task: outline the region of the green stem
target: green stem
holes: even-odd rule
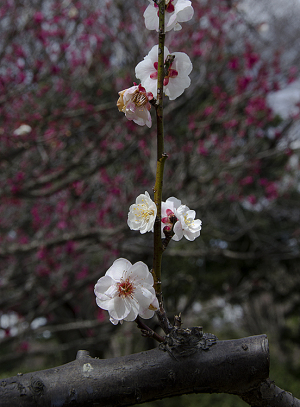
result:
[[[163,114],[163,92],[164,70],[164,53],[165,31],[165,0],[160,0],[159,5],[159,33],[158,56],[158,68],[157,91],[157,103],[156,107],[157,123],[157,161],[156,180],[154,190],[154,200],[157,207],[157,216],[154,228],[154,248],[153,271],[155,290],[160,302],[160,307],[162,307],[161,284],[161,264],[163,249],[161,234],[161,212],[162,190],[163,179],[164,163],[167,157],[164,153],[164,137]]]

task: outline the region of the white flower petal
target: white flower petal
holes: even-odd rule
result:
[[[111,308],[113,305],[113,301],[115,300],[111,299],[108,300],[104,301],[103,301],[97,297],[96,298],[96,302],[99,307],[105,310],[111,309]]]
[[[104,294],[107,290],[113,283],[113,282],[112,278],[107,275],[105,275],[99,279],[94,288],[95,295]]]
[[[159,303],[156,296],[152,302],[149,307],[144,309],[145,310],[140,310],[139,315],[143,318],[147,319],[152,318],[153,314],[154,316],[154,311],[158,309],[159,307]]]
[[[137,318],[138,314],[138,308],[131,308],[130,312],[129,313],[126,317],[126,318],[123,319],[126,321],[133,321]]]
[[[179,31],[183,28],[182,27],[179,23],[175,23],[177,24],[174,26],[174,31]]]
[[[175,224],[173,230],[174,232],[174,236],[171,238],[175,241],[178,241],[182,239],[184,233],[182,227],[181,222],[178,220]]]
[[[154,63],[158,61],[158,45],[155,45],[150,51],[148,55],[144,57],[144,60],[139,63],[138,64],[135,68],[135,74],[137,78],[141,80],[142,86],[144,86],[142,81],[144,81],[146,77],[150,76],[151,74],[155,73]],[[147,88],[145,90],[149,91]]]
[[[142,318],[147,319],[149,319],[153,317],[154,313],[154,310],[149,310],[151,309],[147,308],[142,311],[141,310],[139,314]]]
[[[166,32],[172,30],[176,24],[177,20],[177,17],[175,13],[165,13],[165,22]]]
[[[113,318],[119,320],[123,319],[128,315],[130,311],[130,307],[129,307],[127,302],[122,298],[118,296],[114,298],[114,299],[110,304],[110,309],[109,307],[108,311]]]
[[[123,320],[119,320],[115,319],[112,317],[110,317],[110,322],[115,325],[116,325],[120,322],[121,325],[123,322]]]
[[[139,311],[148,308],[154,299],[155,297],[155,293],[153,292],[151,293],[150,291],[146,290],[137,289],[135,293],[135,298],[137,301],[139,305]]]
[[[187,240],[192,241],[194,241],[199,235],[200,237],[200,231],[194,232],[190,230],[185,230],[184,232],[184,236]]]
[[[192,64],[190,59],[188,55],[182,52],[175,52],[171,54],[174,55],[175,55],[174,63],[172,64],[172,68],[176,69],[178,71],[179,75],[185,76],[190,74],[192,70]]]
[[[131,269],[130,270],[130,274],[131,278],[133,278],[136,283],[139,283],[144,280],[148,278],[149,276],[152,277],[146,264],[140,261],[132,265]],[[153,282],[153,277],[152,280]]]
[[[151,272],[149,272],[149,273],[145,279],[143,281],[143,285],[145,285],[145,287],[151,286],[152,288],[154,284],[153,274],[152,276]]]
[[[120,259],[115,260],[112,266],[107,270],[106,275],[107,276],[111,277],[113,280],[118,281],[122,278],[124,271],[128,270],[132,265],[129,260],[122,258],[118,258]]]
[[[202,222],[201,220],[197,219],[195,219],[193,223],[193,229],[201,230]]]
[[[148,30],[154,30],[158,31],[159,26],[159,22],[157,14],[157,10],[154,6],[154,4],[152,0],[151,0],[151,4],[147,7],[143,15],[145,20],[145,25]]]
[[[152,121],[150,113],[147,109],[142,109],[139,113],[137,119],[133,119],[134,122],[139,125],[143,125],[146,124],[149,129],[152,125]]]
[[[175,210],[176,209],[181,205],[181,201],[178,199],[174,197],[171,197],[166,200],[166,204],[170,204],[170,202],[173,206]]]
[[[178,22],[186,22],[192,19],[192,18],[194,14],[194,10],[192,6],[190,1],[178,1],[175,6],[175,13],[177,14],[177,18]]]
[[[184,78],[180,78],[176,77],[178,78],[173,78],[173,81],[170,80],[168,85],[165,88],[165,92],[166,96],[168,96],[170,100],[174,100],[178,97],[182,95],[185,89],[190,86],[191,81],[189,77]]]

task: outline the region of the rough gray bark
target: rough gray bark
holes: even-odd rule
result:
[[[186,354],[181,352],[173,353],[171,348],[163,350],[158,348],[149,351],[118,358],[103,360],[91,358],[86,351],[79,351],[76,360],[59,367],[17,376],[0,381],[0,407],[6,407],[53,406],[57,407],[68,406],[107,406],[128,406],[166,397],[190,393],[229,393],[238,395],[252,406],[266,406],[296,407],[300,406],[300,401],[292,397],[289,393],[283,392],[268,380],[269,372],[269,358],[268,341],[266,335],[261,335],[235,340],[218,341],[214,344],[205,348],[202,344]]]

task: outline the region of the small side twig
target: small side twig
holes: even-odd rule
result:
[[[164,331],[167,334],[171,332],[174,328],[174,327],[170,322],[168,318],[165,310],[163,306],[163,304],[162,293],[157,293],[157,297],[159,302],[159,308],[156,312],[157,318],[158,316],[159,323],[161,327]]]
[[[178,314],[180,315],[175,315],[174,318],[174,327],[179,328],[181,328],[182,322],[181,317],[181,313]]]
[[[139,316],[138,315],[135,321],[136,322],[138,327],[141,331],[142,336],[146,337],[150,337],[156,340],[161,343],[165,341],[165,338],[158,334],[149,327],[141,320]]]

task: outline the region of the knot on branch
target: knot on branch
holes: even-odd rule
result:
[[[200,350],[207,350],[217,342],[217,338],[214,334],[208,333],[203,333],[202,327],[182,328],[175,327],[171,332],[166,335],[164,342],[159,345],[159,348],[164,351],[166,351],[176,360],[183,357],[187,357],[195,353]]]
[[[36,396],[41,396],[44,392],[45,385],[44,384],[42,380],[38,378],[39,379],[36,379],[32,377],[31,380],[30,388],[33,394],[38,395]]]

